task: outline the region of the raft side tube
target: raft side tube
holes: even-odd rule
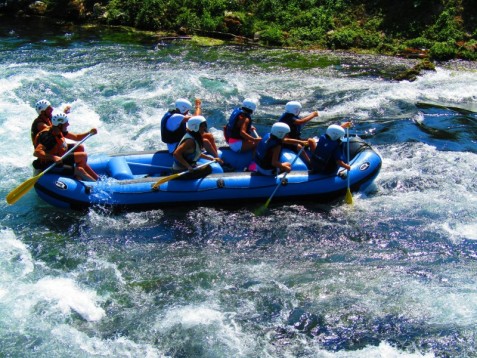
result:
[[[118,180],[133,179],[134,177],[128,164],[125,158],[123,157],[113,157],[109,159],[108,167],[108,171],[110,176]]]

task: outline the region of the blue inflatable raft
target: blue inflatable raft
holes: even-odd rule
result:
[[[171,175],[172,156],[166,151],[144,152],[108,155],[102,154],[90,156],[88,163],[102,178],[96,182],[85,182],[50,172],[44,174],[35,185],[37,195],[48,203],[56,207],[80,210],[93,206],[100,206],[123,210],[142,210],[173,205],[183,205],[189,203],[201,205],[207,204],[248,202],[253,201],[266,201],[283,178],[283,174],[276,177],[268,177],[253,172],[245,171],[252,159],[252,153],[236,153],[223,146],[220,157],[228,164],[222,167],[217,163],[212,163],[212,173],[204,178],[192,180],[173,179],[162,184],[155,190],[153,185],[164,176]],[[296,200],[330,201],[345,196],[347,189],[347,177],[339,175],[340,169],[326,175],[318,174],[309,174],[308,169],[301,159],[297,158],[290,173],[284,179],[273,200],[277,202],[281,199]],[[381,157],[359,137],[350,137],[350,185],[352,191],[365,190],[379,173],[382,163]],[[292,151],[282,150],[281,161],[292,162],[296,155]],[[342,148],[346,152],[346,141]]]

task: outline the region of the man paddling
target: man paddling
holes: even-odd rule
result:
[[[69,120],[67,114],[63,113],[53,114],[51,121],[52,126],[38,133],[34,141],[35,145],[34,156],[38,158],[33,164],[36,170],[43,170],[53,163],[57,163],[57,168],[52,170],[59,170],[63,173],[76,176],[81,180],[88,181],[96,181],[99,177],[87,163],[87,154],[83,151],[76,151],[71,155],[63,159],[61,158],[68,150],[72,145],[67,143],[65,138],[76,141],[80,141],[90,134],[97,134],[96,128],[91,129],[90,131],[82,134],[77,134],[68,132],[67,128],[69,124]]]

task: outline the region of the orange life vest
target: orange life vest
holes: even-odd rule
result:
[[[61,157],[67,152],[68,146],[66,141],[62,132],[60,131],[58,135],[52,134],[52,128],[48,128],[36,134],[34,142],[36,148],[41,143],[45,148],[45,152],[48,154]],[[43,158],[39,161],[46,162]]]

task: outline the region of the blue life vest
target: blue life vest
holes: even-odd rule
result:
[[[180,126],[174,131],[169,130],[167,127],[167,122],[172,115],[181,113],[177,110],[170,110],[165,114],[161,120],[161,138],[164,143],[171,144],[179,142],[186,133],[186,123],[182,122]]]
[[[336,160],[344,160],[343,154],[341,148],[341,142],[332,140],[324,134],[319,138],[315,151],[311,155],[311,164],[313,172],[322,172],[334,170],[335,166],[334,165]],[[330,161],[333,157],[334,161]]]
[[[282,140],[281,140],[274,136],[271,136],[271,133],[268,133],[263,136],[256,149],[255,156],[255,161],[261,168],[266,169],[272,169],[274,168],[272,164],[273,149],[278,146],[282,146]]]
[[[301,139],[301,135],[302,125],[299,125],[295,123],[298,118],[299,120],[299,117],[291,113],[283,113],[281,117],[279,118],[278,122],[282,122],[287,124],[290,128],[290,132],[288,136],[289,138],[294,139]]]
[[[240,136],[241,128],[237,126],[237,121],[240,115],[243,115],[250,120],[249,121],[247,128],[247,133],[250,133],[251,129],[252,123],[251,115],[245,111],[241,108],[236,108],[232,113],[226,126],[224,136],[227,138],[242,139],[241,134]]]

